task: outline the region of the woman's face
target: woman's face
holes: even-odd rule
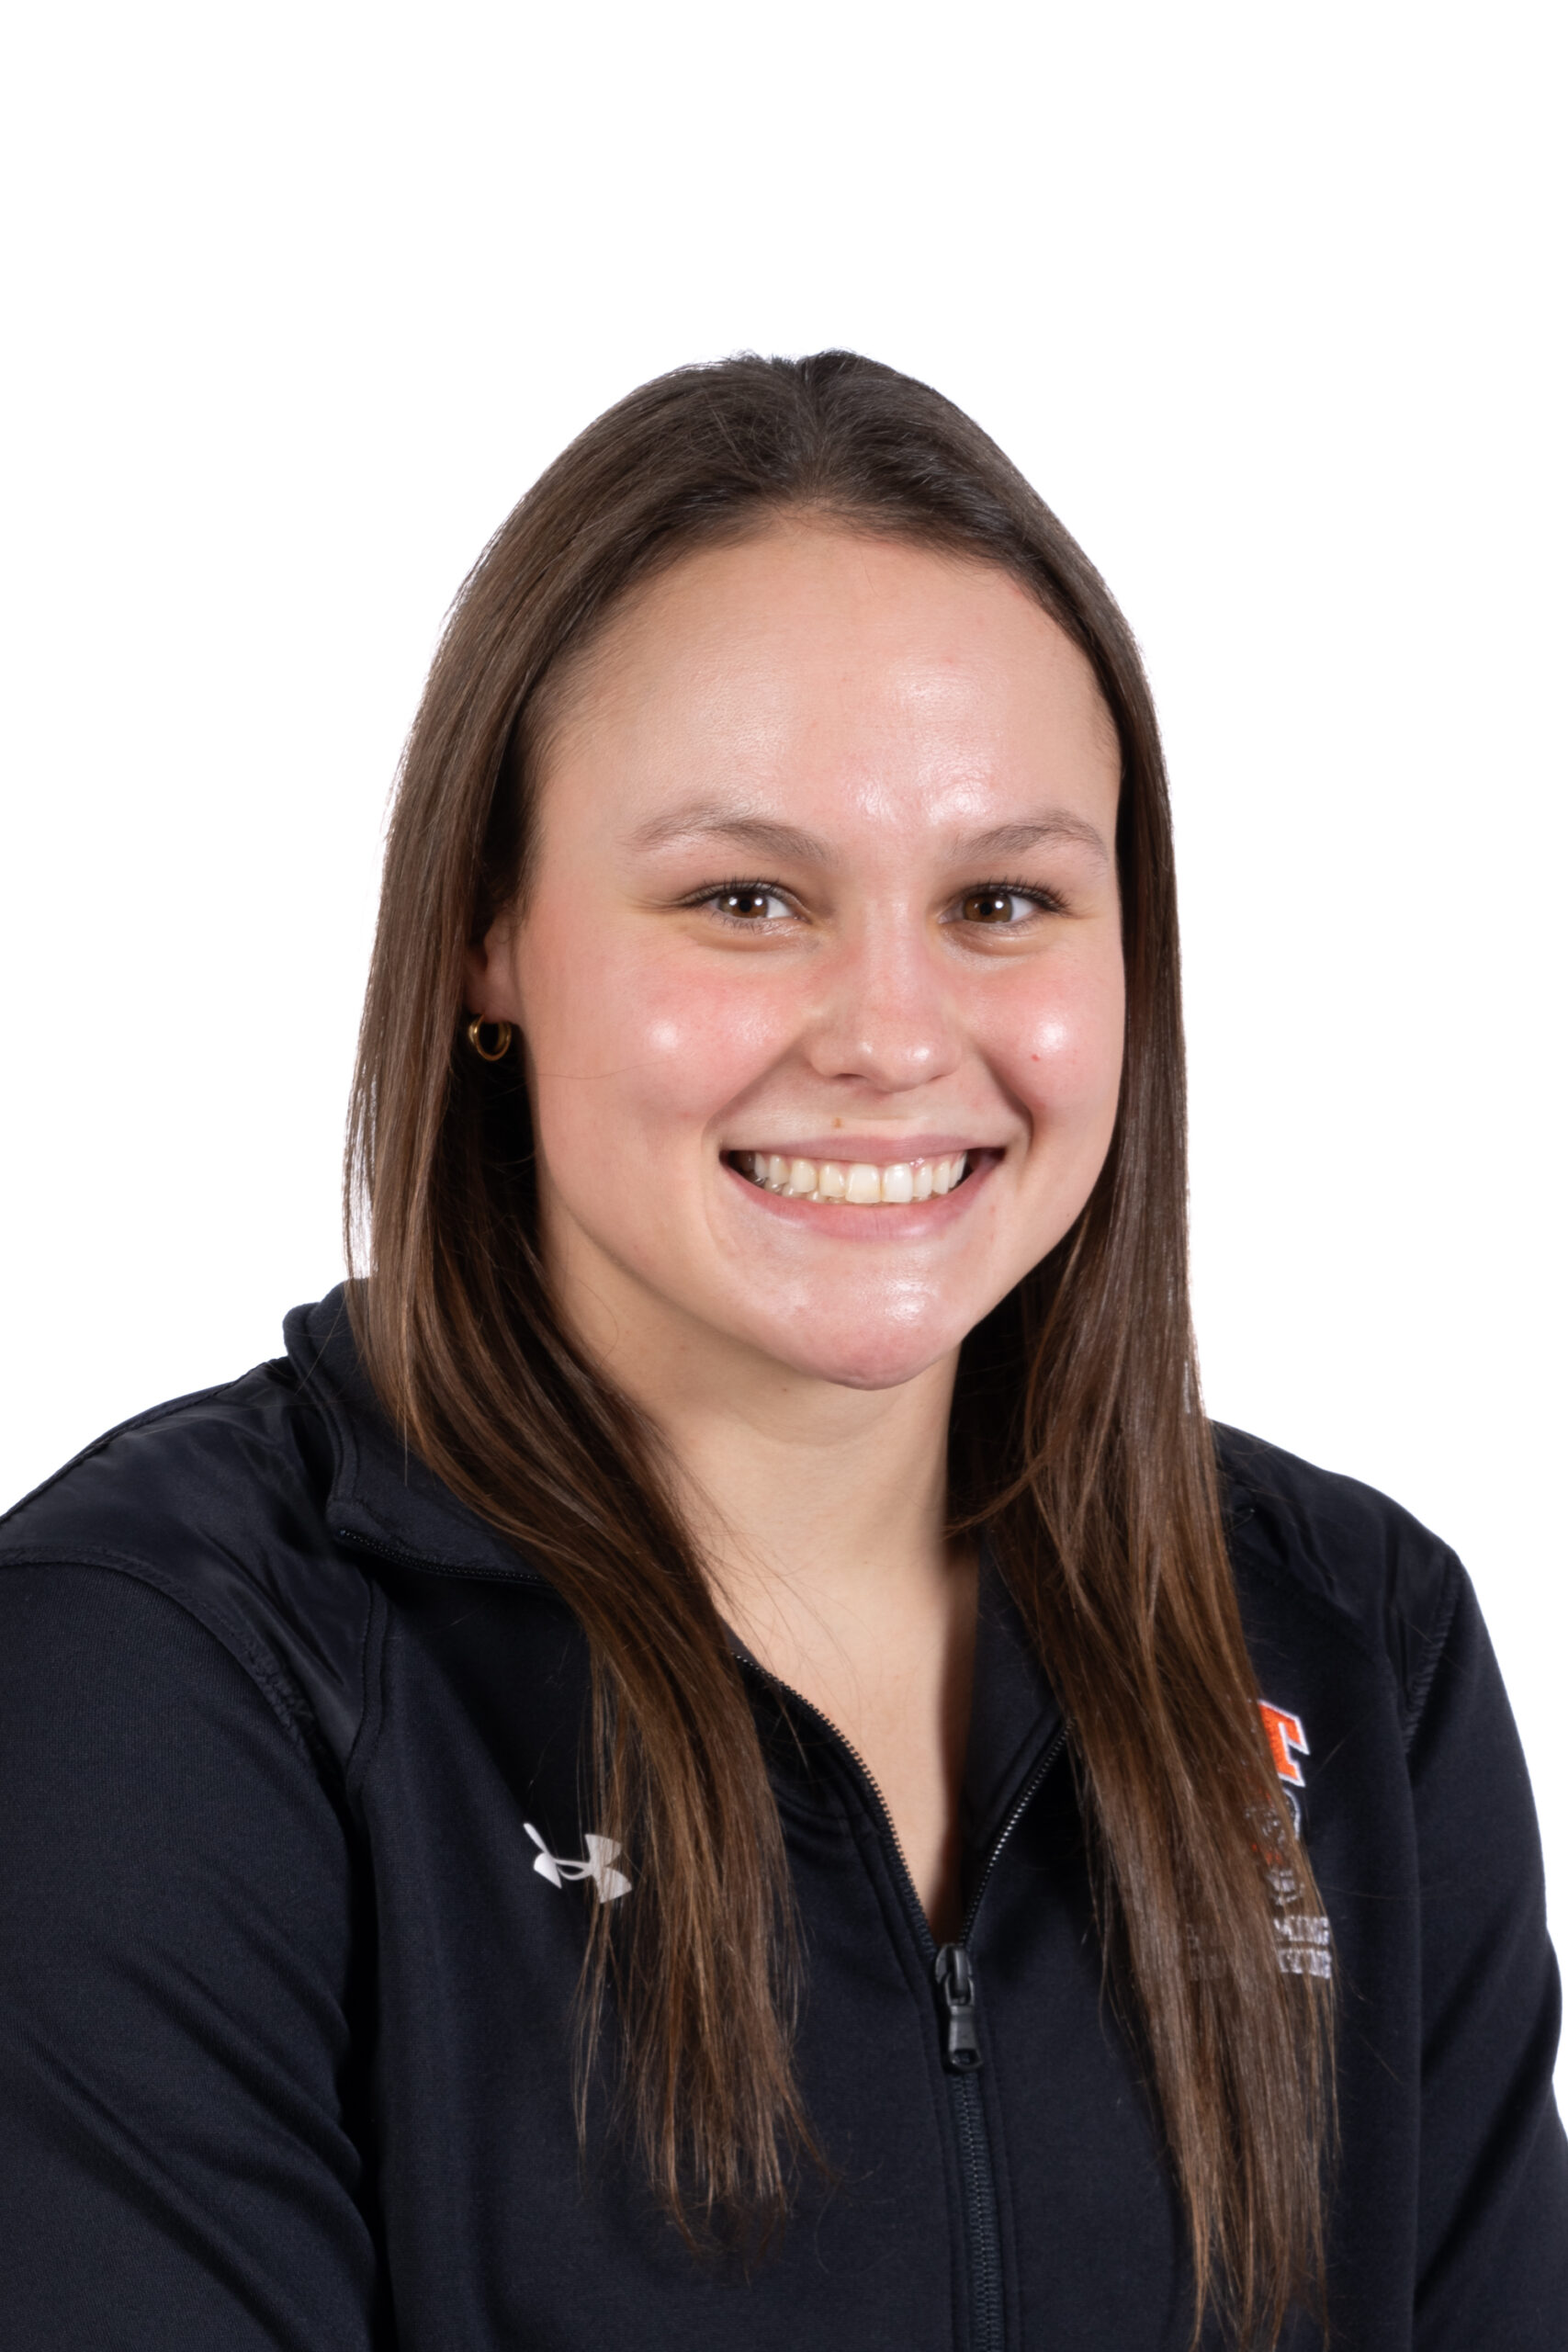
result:
[[[524,908],[496,925],[472,961],[471,1009],[521,1028],[535,1119],[544,1248],[567,1317],[603,1356],[697,1371],[789,1373],[859,1388],[888,1388],[934,1366],[1066,1232],[1088,1199],[1112,1135],[1122,1049],[1123,989],[1114,844],[1120,762],[1113,729],[1085,659],[1025,592],[998,569],[804,521],[681,560],[617,615],[565,688],[543,752],[536,854]]]

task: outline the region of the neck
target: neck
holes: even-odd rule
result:
[[[668,1446],[689,1523],[725,1606],[753,1627],[768,1597],[783,1590],[829,1607],[854,1595],[860,1606],[890,1599],[946,1568],[947,1430],[956,1363],[950,1358],[895,1388],[866,1392],[787,1371],[775,1363],[705,1365],[686,1354],[674,1377],[667,1361],[658,1380],[640,1380],[636,1366],[615,1362],[611,1374],[653,1422]]]
[[[683,1514],[726,1613],[744,1634],[783,1594],[817,1609],[898,1603],[946,1570],[947,1436],[957,1351],[895,1387],[863,1390],[796,1371],[741,1345],[660,1318],[658,1329],[646,1328],[631,1301],[616,1299],[615,1315],[590,1312],[570,1317],[614,1384],[646,1415],[665,1443]]]

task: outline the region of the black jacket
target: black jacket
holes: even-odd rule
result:
[[[364,1387],[336,1296],[289,1318],[287,1358],[140,1419],[98,1443],[0,1525],[0,2334],[11,2352],[620,2352],[1179,2351],[1190,2312],[1179,2214],[1135,2060],[1103,1995],[1074,1787],[1055,1706],[994,1586],[985,1594],[965,1801],[974,2010],[941,1997],[932,1943],[869,1784],[821,1721],[754,1685],[797,1890],[809,1971],[798,2057],[811,2111],[838,2174],[753,2272],[691,2258],[640,2191],[601,2114],[579,2162],[568,2034],[589,1905],[617,1898],[638,1867],[579,1814],[584,1645],[551,1587],[397,1446]],[[1339,2174],[1331,2239],[1336,2343],[1348,2352],[1561,2352],[1568,2343],[1568,2156],[1550,2086],[1559,2013],[1535,1826],[1520,1752],[1469,1584],[1450,1552],[1369,1489],[1226,1432],[1235,1568],[1260,1689],[1328,1906],[1341,2011]],[[943,2054],[968,2018],[983,2064],[953,2072]],[[1284,1964],[1331,1964],[1310,1933]]]

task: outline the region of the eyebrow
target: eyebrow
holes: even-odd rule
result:
[[[745,810],[713,802],[694,803],[642,825],[632,837],[635,847],[654,849],[674,842],[722,838],[756,849],[765,855],[824,865],[832,863],[831,850],[821,838],[784,822],[745,814]]]
[[[834,862],[831,847],[820,837],[782,821],[755,816],[719,802],[693,803],[644,824],[632,837],[635,847],[650,851],[678,842],[721,839],[755,850],[765,856],[828,865]],[[1021,854],[1044,842],[1061,840],[1077,842],[1108,865],[1111,856],[1103,837],[1091,823],[1065,809],[1050,808],[1030,820],[994,828],[954,843],[953,855],[964,861]]]
[[[1003,856],[1020,854],[1045,841],[1063,840],[1074,841],[1092,851],[1104,865],[1111,862],[1110,849],[1098,829],[1087,820],[1065,809],[1051,809],[1032,820],[998,827],[966,840],[961,846],[965,856]]]

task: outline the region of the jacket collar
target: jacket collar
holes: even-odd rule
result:
[[[359,1361],[348,1318],[345,1284],[340,1284],[317,1304],[295,1308],[284,1320],[285,1348],[301,1387],[319,1410],[332,1442],[333,1467],[325,1510],[331,1533],[437,1572],[546,1582],[506,1540],[461,1500],[406,1447],[388,1420]]]

